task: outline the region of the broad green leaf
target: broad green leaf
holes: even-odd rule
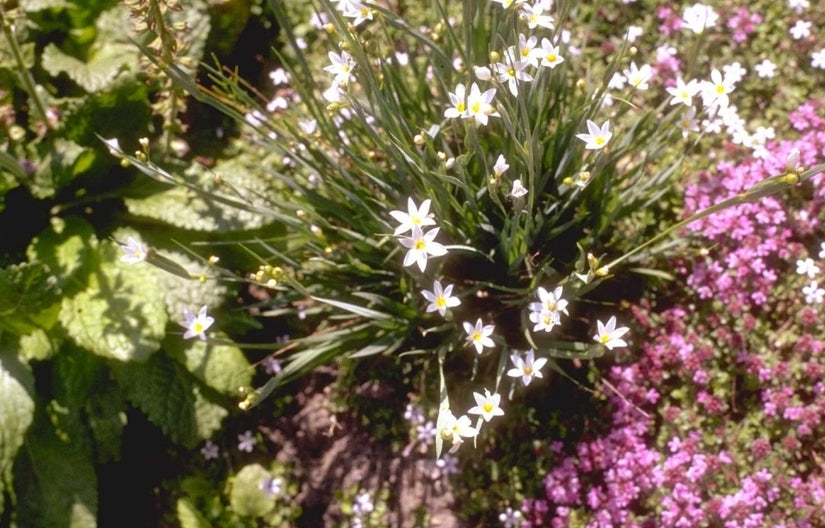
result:
[[[1,350],[0,355],[0,425],[0,482],[0,512],[3,508],[4,489],[11,487],[12,473],[12,466],[18,451],[23,443],[26,432],[32,422],[34,411],[34,380],[32,374],[26,365],[21,364],[12,350]]]
[[[84,219],[74,216],[63,219],[55,217],[51,219],[51,226],[34,238],[27,250],[27,255],[31,261],[37,260],[46,264],[59,279],[64,295],[70,296],[86,287],[88,278],[97,261],[97,254],[98,242],[94,232],[94,228]]]
[[[27,335],[20,336],[19,341],[19,356],[25,361],[43,361],[55,355],[59,349],[60,345],[60,340],[47,334],[43,329],[38,329]]]
[[[181,524],[181,528],[211,528],[211,524],[207,520],[195,507],[188,499],[182,498],[177,501],[176,507],[178,520]]]
[[[64,73],[88,92],[97,92],[107,88],[118,75],[124,72],[131,72],[137,70],[139,66],[139,57],[136,47],[129,44],[98,40],[89,52],[86,62],[65,53],[53,43],[49,43],[43,50],[41,60],[42,67],[50,74],[54,76]]]
[[[95,462],[99,464],[120,460],[121,445],[123,429],[126,425],[127,419],[125,411],[126,403],[123,393],[115,384],[108,382],[103,389],[99,387],[90,397],[85,406],[89,428],[95,443]]]
[[[142,363],[131,363],[116,365],[113,370],[116,378],[125,391],[128,400],[143,411],[152,422],[156,425],[173,441],[186,447],[192,448],[201,441],[212,436],[228,413],[226,409],[217,403],[198,386],[196,381],[181,364],[163,353],[157,353]]]
[[[229,290],[225,283],[210,278],[214,272],[205,264],[197,261],[182,252],[170,250],[161,250],[164,256],[180,265],[195,277],[203,276],[208,278],[203,282],[193,279],[188,279],[178,276],[157,268],[151,268],[157,280],[164,292],[164,297],[168,312],[173,320],[180,318],[185,307],[193,311],[203,305],[213,307],[220,306],[228,296]]]
[[[27,0],[20,5],[24,11],[29,13],[48,9],[69,7],[70,4],[65,0]]]
[[[37,144],[37,153],[35,154],[40,161],[30,182],[29,187],[33,195],[38,198],[49,198],[72,181],[83,169],[89,167],[89,156],[94,156],[93,152],[72,141],[57,137],[53,142],[44,142]]]
[[[44,414],[40,412],[33,427],[29,431],[25,440],[26,448],[18,458],[14,468],[15,490],[19,501],[17,509],[18,527],[23,528],[95,528],[97,511],[97,483],[95,471],[89,451],[83,448],[88,442],[66,442],[60,439]]]
[[[234,477],[230,494],[230,504],[233,512],[244,517],[263,517],[274,509],[275,501],[262,490],[260,484],[271,475],[261,464],[251,464],[242,468],[238,474]]]
[[[239,387],[248,387],[252,380],[253,370],[242,351],[236,346],[230,344],[214,343],[210,340],[229,341],[227,337],[213,332],[208,342],[195,339],[183,342],[177,337],[168,337],[163,346],[171,356],[183,363],[190,372],[207,385],[221,393],[231,396],[237,396]]]
[[[53,364],[53,390],[54,398],[59,401],[61,405],[74,409],[81,409],[93,394],[100,390],[106,381],[104,364],[101,358],[87,351],[70,346],[66,346],[56,358]]]
[[[25,262],[0,269],[0,328],[4,328],[16,334],[26,334],[41,328],[48,329],[55,323],[54,312],[48,309],[59,302],[61,292],[56,278],[51,272],[48,266],[38,262]]]
[[[193,447],[197,442],[197,422],[195,414],[195,397],[192,384],[185,369],[175,361],[164,354],[158,353],[141,363],[130,363],[117,365],[113,368],[116,378],[125,391],[127,399],[145,413],[149,419],[157,426],[173,441],[188,447]]]
[[[222,421],[228,414],[227,409],[214,401],[200,389],[197,385],[193,385],[192,388],[195,399],[195,413],[197,436],[197,442],[211,438],[216,431],[220,430]]]
[[[164,336],[167,319],[162,292],[151,269],[139,264],[130,265],[115,261],[120,250],[109,242],[100,244],[102,262],[98,271],[91,276],[88,288],[73,297],[64,299],[60,315],[60,321],[69,336],[76,344],[101,356],[126,361],[143,361],[158,349]]]
[[[16,70],[18,66],[7,40],[4,38],[0,38],[0,69]],[[28,68],[33,68],[35,64],[35,42],[26,42],[19,45],[23,63]]]

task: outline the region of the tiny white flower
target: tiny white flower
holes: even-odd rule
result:
[[[693,107],[682,113],[677,125],[682,131],[683,137],[687,137],[690,132],[695,132],[699,131],[699,126],[698,121],[696,118],[696,109]]]
[[[467,98],[466,112],[464,117],[470,118],[474,118],[477,125],[486,125],[488,121],[488,116],[500,116],[491,103],[496,92],[496,88],[491,88],[483,92],[481,92],[477,84],[473,83],[470,88],[470,92]]]
[[[511,377],[521,378],[524,386],[528,386],[533,378],[543,378],[540,369],[547,363],[547,358],[543,358],[535,359],[534,351],[531,349],[527,351],[524,357],[517,353],[511,355],[511,360],[514,366],[506,374]]]
[[[700,89],[699,83],[694,78],[687,83],[685,83],[681,77],[678,77],[676,87],[666,88],[667,92],[673,96],[670,102],[671,105],[682,103],[690,108],[692,105],[692,98],[698,94]]]
[[[771,78],[776,75],[777,65],[768,59],[764,59],[764,60],[757,64],[754,68],[759,78]]]
[[[457,84],[454,92],[448,94],[452,106],[446,109],[444,113],[444,117],[449,118],[461,118],[467,116],[466,87],[462,84]]]
[[[649,86],[647,82],[651,79],[653,74],[651,66],[647,64],[643,64],[641,68],[637,67],[635,62],[631,62],[630,68],[623,71],[623,73],[629,85],[638,90],[647,90]]]
[[[524,196],[529,192],[523,185],[520,179],[514,180],[512,189],[509,195],[514,198],[519,198]]]
[[[474,391],[473,395],[477,405],[466,412],[469,414],[476,414],[481,415],[484,420],[488,422],[495,416],[500,416],[504,415],[504,411],[500,407],[501,394],[491,394],[486,388],[483,395]]]
[[[441,316],[444,317],[447,309],[460,305],[461,303],[459,299],[452,296],[453,285],[451,284],[443,288],[439,280],[435,280],[432,292],[426,290],[422,291],[422,295],[430,302],[425,311],[429,312],[438,311]]]
[[[429,213],[429,208],[431,203],[431,199],[424,200],[418,208],[412,199],[408,197],[408,213],[399,210],[395,210],[388,213],[401,224],[394,230],[394,235],[398,235],[412,230],[416,227],[420,228],[430,225],[435,225],[435,221],[432,214]]]
[[[440,228],[435,228],[425,233],[418,226],[414,226],[410,237],[401,237],[400,241],[403,246],[408,248],[408,251],[403,262],[403,266],[409,266],[415,262],[421,271],[425,272],[427,261],[429,256],[442,256],[447,253],[447,249],[441,244],[433,241]]]
[[[825,242],[822,242],[820,246],[820,251],[818,255],[819,257],[825,259]]]
[[[807,37],[811,35],[810,29],[811,27],[811,22],[809,21],[798,20],[795,24],[790,30],[791,35],[795,40],[799,40]]]
[[[594,336],[594,340],[604,345],[611,351],[614,347],[626,347],[627,343],[620,337],[624,336],[630,329],[627,327],[616,327],[616,316],[611,316],[606,325],[597,320],[597,335]]]
[[[683,13],[682,21],[685,28],[689,29],[695,33],[700,34],[706,29],[715,26],[719,16],[711,7],[700,3],[687,7]]]
[[[128,236],[126,244],[119,244],[124,253],[120,259],[121,262],[125,262],[131,264],[139,263],[145,260],[148,254],[148,247],[138,240],[130,236]]]
[[[494,330],[494,325],[484,325],[480,317],[474,325],[468,322],[463,322],[463,327],[468,336],[466,340],[468,344],[471,344],[475,347],[478,354],[482,353],[484,347],[494,347],[495,345],[494,341],[490,338]]]
[[[639,37],[643,35],[644,31],[642,27],[633,25],[630,25],[627,30],[624,37],[627,41],[631,43],[636,41]]]
[[[555,45],[547,38],[542,38],[541,45],[541,49],[537,51],[541,60],[540,66],[545,67],[553,68],[564,61],[564,58],[560,54],[559,47]]]
[[[588,119],[586,123],[588,130],[588,134],[577,134],[576,137],[585,142],[585,149],[600,149],[606,146],[612,135],[610,131],[610,121],[608,120],[600,127],[594,122]]]
[[[493,168],[494,174],[496,178],[501,177],[506,170],[510,167],[503,155],[499,155]]]
[[[825,299],[825,289],[818,287],[817,281],[813,281],[807,286],[803,287],[802,291],[805,296],[805,302],[809,304],[822,304]]]
[[[825,48],[824,48],[811,54],[811,63],[812,67],[820,69],[825,69]]]
[[[212,317],[207,315],[207,306],[203,305],[196,316],[187,308],[183,308],[184,320],[181,325],[187,329],[182,338],[187,339],[197,337],[202,340],[206,339],[205,333],[216,320]]]
[[[729,99],[728,94],[734,90],[734,83],[731,79],[722,76],[719,70],[714,69],[711,73],[711,81],[702,81],[701,86],[701,93],[704,105],[707,109],[717,103],[720,108],[726,108],[729,104]]]
[[[788,7],[793,10],[798,14],[800,14],[807,9],[810,5],[809,0],[788,0]]]
[[[517,510],[513,510],[511,507],[507,507],[505,512],[501,513],[499,516],[499,521],[502,522],[504,528],[520,528],[522,525],[522,521],[523,517],[521,512]]]
[[[554,20],[552,16],[544,14],[544,7],[541,2],[537,2],[533,5],[528,4],[522,5],[519,15],[521,19],[527,22],[529,29],[535,29],[538,27],[542,27],[550,30],[554,29]]]
[[[334,82],[341,84],[346,84],[349,82],[352,72],[356,66],[356,64],[351,55],[343,49],[340,54],[333,52],[329,52],[328,54],[331,64],[323,69],[330,73],[334,74]]]
[[[806,275],[810,278],[814,278],[817,273],[819,273],[819,269],[811,258],[797,260],[796,264],[797,266],[796,273],[800,275]]]
[[[451,411],[448,410],[443,412],[439,420],[441,423],[435,433],[440,436],[443,440],[451,441],[453,445],[448,453],[454,453],[464,442],[463,438],[469,438],[474,437],[479,433],[476,429],[472,427],[470,419],[465,415],[456,418]]]

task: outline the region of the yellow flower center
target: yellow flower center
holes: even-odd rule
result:
[[[716,86],[716,90],[717,94],[721,95],[725,93],[725,89],[724,85],[720,84],[719,84],[717,85]]]
[[[200,322],[195,322],[193,326],[193,330],[197,333],[202,333],[204,330],[203,324]]]
[[[456,105],[456,109],[460,112],[462,113],[465,111],[466,107],[465,103],[463,102],[461,102]]]
[[[546,60],[549,62],[555,62],[557,59],[557,55],[554,53],[550,53],[546,56]]]
[[[493,406],[490,402],[486,402],[482,407],[484,411],[484,412],[488,413],[492,412],[493,408]]]
[[[605,145],[605,141],[604,137],[600,136],[599,136],[595,138],[595,141],[596,145],[601,146]]]
[[[523,374],[529,376],[532,374],[532,367],[530,366],[525,365],[523,368]]]
[[[472,105],[471,109],[474,114],[478,114],[480,111],[480,102],[476,102]]]
[[[527,57],[529,54],[530,50],[527,48],[522,48],[521,51],[521,53],[523,57]]]
[[[611,340],[610,335],[604,334],[600,336],[600,339],[601,343],[605,344],[609,341]]]
[[[423,240],[417,240],[415,243],[415,249],[418,250],[424,250],[426,246],[426,242]]]
[[[446,302],[444,298],[445,297],[438,297],[435,302],[435,304],[439,307],[444,307],[446,306]]]
[[[472,340],[476,342],[481,341],[482,337],[481,333],[477,332],[474,332],[472,336]]]

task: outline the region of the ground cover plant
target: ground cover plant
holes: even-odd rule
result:
[[[385,478],[339,479],[322,507],[309,463],[326,439],[361,430],[383,456],[401,459],[436,489],[452,488],[457,498],[452,522],[484,526],[685,526],[690,524],[815,526],[822,523],[819,306],[823,303],[816,259],[821,234],[823,122],[816,79],[825,63],[817,29],[825,14],[802,0],[768,6],[633,2],[433,2],[423,6],[342,2],[251,4],[135,0],[127,2],[43,2],[4,6],[0,74],[4,80],[3,225],[25,213],[30,220],[2,240],[2,498],[5,518],[22,526],[107,524],[119,514],[110,484],[127,480],[136,441],[156,433],[159,456],[173,465],[140,490],[156,489],[146,523],[187,526],[419,526],[439,516],[422,498],[412,507]],[[223,65],[246,53],[254,29],[259,71]],[[325,385],[324,405],[311,395]]]

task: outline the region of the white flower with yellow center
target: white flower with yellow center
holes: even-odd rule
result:
[[[207,315],[207,306],[203,305],[196,316],[187,308],[184,308],[183,312],[184,316],[184,321],[180,324],[187,329],[183,336],[185,340],[193,337],[197,337],[202,340],[206,339],[205,333],[216,320],[212,317]]]
[[[440,228],[435,228],[425,233],[418,226],[414,226],[411,237],[401,237],[400,241],[403,246],[409,249],[402,264],[406,267],[416,262],[421,271],[425,272],[427,261],[429,256],[441,256],[447,253],[447,249],[441,244],[433,241]]]
[[[535,359],[534,351],[531,348],[523,357],[517,353],[511,355],[511,360],[515,366],[506,373],[512,377],[521,378],[524,385],[527,387],[533,378],[543,378],[540,370],[548,360],[544,358]]]
[[[430,302],[425,311],[429,312],[438,311],[443,318],[446,314],[446,310],[461,304],[459,299],[451,295],[453,287],[452,283],[444,288],[437,279],[434,283],[432,292],[426,290],[422,291],[422,295]]]
[[[484,395],[474,392],[473,394],[476,402],[476,406],[468,410],[468,414],[479,414],[487,423],[495,416],[502,416],[504,413],[500,406],[501,395],[496,393],[491,395],[489,391],[485,388]]]
[[[629,331],[629,327],[616,327],[616,316],[611,316],[606,325],[599,321],[597,321],[597,335],[594,336],[594,340],[602,344],[611,350],[615,347],[626,347],[627,343],[621,338]]]
[[[585,149],[595,150],[604,148],[612,137],[612,133],[610,131],[610,120],[606,121],[600,128],[594,121],[588,119],[586,122],[588,130],[588,134],[577,134],[576,137],[585,142]]]
[[[494,347],[495,345],[494,341],[490,338],[494,330],[494,325],[484,325],[480,317],[474,325],[468,322],[463,322],[463,327],[468,336],[466,340],[468,344],[471,344],[475,347],[478,354],[482,353],[484,347]]]

